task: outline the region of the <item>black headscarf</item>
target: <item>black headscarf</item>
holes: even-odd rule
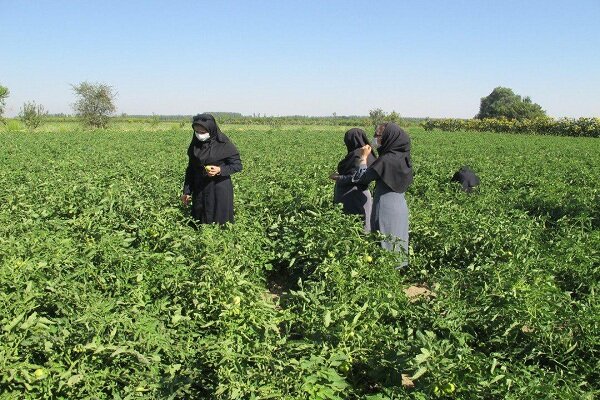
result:
[[[480,184],[480,180],[473,170],[468,166],[462,166],[453,176],[451,179],[451,182],[460,182],[462,186],[462,190],[466,192],[471,192],[473,188]]]
[[[381,145],[378,150],[379,157],[373,164],[371,168],[376,171],[385,184],[389,186],[394,192],[403,193],[406,191],[413,180],[413,174],[410,156],[410,136],[395,123],[387,123],[381,137]]]
[[[352,128],[345,133],[344,140],[348,153],[338,164],[337,170],[340,175],[348,175],[354,173],[358,165],[360,157],[360,148],[369,143],[369,140],[364,130],[357,128]],[[376,160],[373,150],[367,160],[367,165],[369,166]]]
[[[197,158],[202,165],[218,165],[219,161],[223,160],[239,153],[235,145],[230,141],[228,137],[221,132],[214,118],[211,114],[199,114],[193,117],[192,127],[195,125],[201,125],[209,132],[210,136],[209,140],[203,142],[197,139],[194,133],[188,151],[188,156]]]

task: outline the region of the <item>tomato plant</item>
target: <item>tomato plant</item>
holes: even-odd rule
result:
[[[599,393],[599,223],[600,144],[596,139],[466,132],[446,133],[411,127],[415,180],[407,195],[411,222],[409,267],[398,272],[398,256],[380,249],[378,235],[363,233],[361,222],[332,203],[332,185],[328,177],[345,151],[342,138],[346,127],[268,125],[223,125],[240,149],[245,171],[234,176],[236,224],[224,228],[194,225],[179,200],[190,130],[169,126],[168,130],[129,127],[91,133],[56,130],[34,134],[1,132],[0,227],[0,398],[474,398],[591,398]],[[466,194],[449,182],[454,170],[467,163],[480,175],[482,183],[476,193]],[[414,285],[429,295],[409,299],[403,290]]]

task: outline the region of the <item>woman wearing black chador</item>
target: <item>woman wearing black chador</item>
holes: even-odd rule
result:
[[[182,202],[186,205],[192,202],[192,215],[199,223],[206,224],[216,223],[223,224],[234,221],[233,198],[233,187],[230,176],[234,173],[242,170],[242,165],[239,153],[235,145],[220,130],[213,116],[209,114],[200,114],[193,117],[192,127],[194,131],[192,140],[187,151],[189,161],[186,171],[183,189]]]
[[[347,148],[347,155],[338,163],[337,172],[329,177],[336,181],[334,189],[334,203],[342,203],[344,213],[351,214],[360,215],[364,223],[365,231],[369,232],[371,228],[370,217],[371,217],[372,199],[371,193],[366,185],[358,185],[350,180],[338,180],[339,176],[349,175],[352,176],[358,171],[361,154],[361,148],[369,143],[369,139],[363,129],[353,128],[346,132],[344,138],[344,142]],[[375,157],[372,152],[367,159],[367,166],[369,166],[375,161]]]
[[[408,256],[409,246],[409,212],[404,194],[413,181],[410,138],[406,132],[393,122],[377,126],[373,145],[377,146],[379,157],[368,167],[368,161],[373,149],[368,145],[361,147],[357,171],[353,175],[340,175],[335,178],[339,182],[351,182],[357,185],[368,185],[372,180],[376,182],[373,198],[373,203],[370,221],[371,225],[371,231],[378,231],[393,238],[393,240],[382,240],[382,247],[391,251],[403,252]],[[408,261],[404,261],[400,266],[406,266]]]

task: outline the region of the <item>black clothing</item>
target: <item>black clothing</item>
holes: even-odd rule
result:
[[[369,140],[364,130],[358,128],[354,128],[349,130],[345,133],[344,140],[347,150],[347,155],[338,163],[337,172],[341,175],[352,175],[357,171],[361,153],[360,148],[370,143]],[[368,158],[367,163],[368,167],[375,160],[375,156],[372,150]]]
[[[386,191],[393,191],[384,182],[380,181],[380,177],[377,172],[372,169],[373,168],[368,168],[364,165],[358,167],[356,172],[351,175],[340,175],[336,181],[346,183],[351,182],[362,185],[367,186],[372,182],[375,181],[377,185],[381,185]]]
[[[388,123],[383,131],[381,139],[381,145],[378,150],[379,158],[369,167],[378,174],[380,178],[389,188],[398,193],[404,193],[413,181],[413,174],[410,156],[410,136],[395,123]]]
[[[467,166],[463,166],[455,173],[451,179],[451,182],[457,182],[461,183],[463,191],[467,192],[471,192],[473,188],[480,184],[480,180],[473,170],[472,170]]]
[[[210,138],[205,142],[198,140],[194,134],[188,150],[188,164],[185,175],[183,193],[192,196],[192,216],[201,223],[214,223],[223,224],[234,221],[233,200],[233,186],[229,175],[242,170],[242,165],[239,153],[234,144],[219,129],[211,114],[201,114],[194,117],[193,125],[200,124],[210,132]],[[221,171],[218,176],[208,177],[205,166],[220,166]]]
[[[213,116],[209,114],[199,114],[194,116],[192,126],[197,125],[203,126],[210,133],[210,140],[205,142],[198,140],[194,134],[192,141],[188,149],[188,156],[194,156],[206,165],[217,165],[216,162],[239,153],[235,146],[219,129]],[[208,142],[211,146],[204,146]]]
[[[344,213],[354,215],[361,215],[364,221],[369,219],[371,208],[371,195],[366,185],[359,185],[349,180],[345,181],[336,181],[334,188],[334,203],[342,203]],[[354,128],[349,130],[345,133],[344,140],[348,153],[338,164],[337,171],[339,175],[352,175],[358,170],[360,159],[360,148],[370,142],[366,134],[362,129]],[[366,164],[371,165],[375,160],[375,156],[370,154]]]

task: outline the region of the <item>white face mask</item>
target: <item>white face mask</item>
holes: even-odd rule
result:
[[[202,142],[207,141],[210,137],[210,133],[207,133],[209,132],[203,134],[196,132],[195,131],[195,135],[198,140]]]

